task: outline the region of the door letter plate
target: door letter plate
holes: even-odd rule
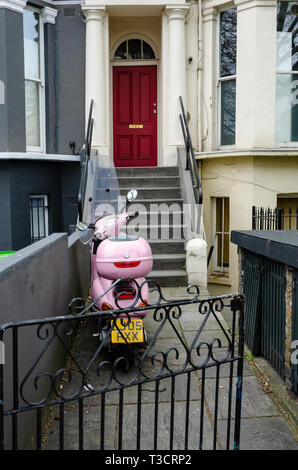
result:
[[[129,128],[138,128],[143,129],[143,125],[141,124],[131,124],[130,123]]]

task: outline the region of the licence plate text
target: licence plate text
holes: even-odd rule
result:
[[[143,321],[140,319],[130,319],[130,321],[126,319],[116,319],[116,326],[113,320],[110,324],[114,327],[111,332],[111,343],[141,343],[144,341],[143,326]]]

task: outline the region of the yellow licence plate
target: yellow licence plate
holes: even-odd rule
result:
[[[115,326],[114,321],[111,322],[111,325],[114,326],[111,332],[111,343],[142,343],[144,340],[143,327],[143,323],[142,319],[130,319],[130,321],[126,319],[118,319]]]

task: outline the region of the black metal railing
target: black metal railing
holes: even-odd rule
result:
[[[194,193],[195,203],[200,206],[203,204],[203,193],[200,179],[196,161],[191,137],[189,129],[185,111],[183,101],[180,95],[179,99],[181,110],[181,114],[179,114],[179,118],[181,125],[185,146],[186,154],[186,170],[190,172],[191,179]],[[209,248],[207,260],[207,266],[209,266],[212,256],[214,249],[214,243]],[[201,210],[199,215],[202,215]]]
[[[186,170],[189,170],[190,172],[196,204],[202,205],[203,201],[203,194],[197,166],[193,147],[186,116],[183,101],[181,95],[179,98],[181,110],[181,114],[179,116],[180,121],[185,144],[186,154]]]
[[[81,178],[78,197],[78,206],[79,220],[82,221],[85,201],[86,191],[87,178],[88,174],[88,164],[90,157],[91,153],[91,149],[93,129],[94,120],[92,117],[94,101],[91,100],[89,111],[88,123],[87,128],[84,147],[80,150],[81,172]]]
[[[298,230],[298,207],[295,209],[289,208],[287,212],[284,208],[273,208],[275,209],[252,206],[252,230]]]
[[[94,312],[93,307],[99,298],[85,306],[84,299],[72,299],[70,315],[0,324],[0,343],[5,344],[7,363],[0,365],[0,450],[26,448],[23,441],[27,437],[31,448],[53,450],[75,449],[156,450],[165,447],[171,451],[175,449],[239,449],[241,416],[244,346],[243,335],[244,297],[236,294],[201,299],[198,287],[188,285],[186,298],[174,300],[165,298],[161,288],[151,281],[150,302],[142,308],[138,303],[142,296],[144,283],[139,285],[134,281],[137,291],[136,298],[131,300],[131,305],[121,308],[121,292],[116,299],[117,310]],[[147,342],[142,349],[133,346],[122,332],[125,325],[132,324],[132,315],[147,310],[149,326]],[[199,320],[186,341],[179,326],[190,305]],[[124,349],[108,353],[112,330],[122,337]],[[233,323],[229,332],[220,320],[223,310],[231,312]],[[110,319],[102,335],[93,337],[99,321],[109,315]],[[218,335],[207,341],[205,332],[215,321]],[[173,347],[163,341],[165,331],[171,334]],[[215,399],[215,403],[211,410],[206,401]],[[28,356],[28,337],[33,348]],[[211,376],[216,377],[210,386],[207,378]],[[120,283],[120,278],[111,285],[110,290]],[[221,420],[225,423],[225,428],[219,429]],[[30,428],[29,436],[23,429]],[[62,353],[58,362],[58,349]],[[93,425],[90,433],[90,417]],[[93,440],[92,431],[96,436]]]

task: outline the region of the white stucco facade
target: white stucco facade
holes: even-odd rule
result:
[[[93,146],[106,155],[113,156],[113,102],[112,71],[115,64],[114,53],[119,44],[126,39],[139,38],[147,41],[155,52],[155,60],[145,63],[156,65],[158,98],[157,102],[158,122],[157,132],[158,148],[158,166],[177,165],[177,146],[183,146],[183,138],[179,121],[179,96],[183,97],[203,188],[204,218],[208,248],[214,240],[214,199],[227,198],[229,202],[229,230],[251,229],[251,210],[253,205],[276,207],[278,198],[289,194],[293,198],[298,197],[298,141],[283,145],[276,140],[276,71],[277,37],[276,26],[277,0],[196,0],[190,1],[174,0],[169,3],[163,0],[86,0],[82,7],[86,20],[86,114],[92,97],[94,100],[94,121]],[[220,135],[219,30],[220,13],[231,8],[237,9],[237,34],[235,119],[235,143],[221,146]],[[230,245],[229,268],[222,275],[214,274],[212,264],[209,269],[209,282],[215,292],[234,291],[238,289],[238,264],[236,246]],[[124,61],[130,65],[143,65],[144,61]]]

